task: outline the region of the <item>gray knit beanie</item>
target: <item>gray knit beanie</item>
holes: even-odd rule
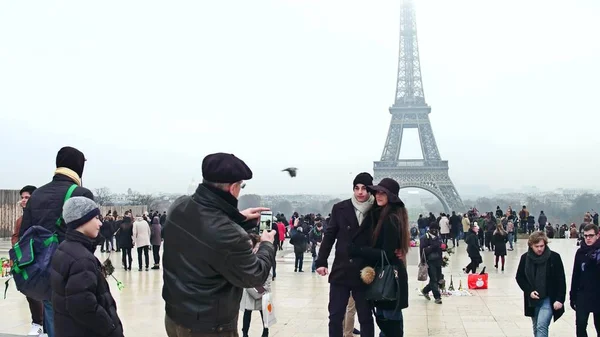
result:
[[[72,197],[66,201],[63,207],[63,218],[69,229],[75,229],[91,220],[95,217],[100,215],[100,211],[96,203],[92,200],[85,197]]]

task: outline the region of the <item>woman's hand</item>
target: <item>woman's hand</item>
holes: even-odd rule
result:
[[[563,304],[557,301],[555,302],[554,302],[553,306],[554,310],[559,310],[563,308]]]
[[[532,293],[531,291],[530,297],[533,299],[539,300],[539,293],[537,291],[533,291]]]

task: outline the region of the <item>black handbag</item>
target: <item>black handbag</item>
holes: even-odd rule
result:
[[[382,250],[381,255],[381,264],[378,264],[375,268],[375,277],[373,281],[366,290],[366,299],[370,301],[379,302],[397,301],[399,298],[399,286],[398,271],[396,266],[390,264],[386,254]]]

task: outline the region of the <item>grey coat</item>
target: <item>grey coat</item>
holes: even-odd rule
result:
[[[258,311],[262,310],[262,296],[258,295],[254,288],[247,288],[243,290],[240,306],[241,311],[245,310]],[[263,286],[267,292],[271,293],[271,284],[272,274],[270,274]],[[254,298],[260,296],[260,298]]]

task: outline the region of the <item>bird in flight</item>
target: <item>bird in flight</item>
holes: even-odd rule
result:
[[[288,168],[285,169],[281,171],[283,172],[288,172],[291,178],[292,177],[296,177],[297,169],[298,168],[292,167]]]

